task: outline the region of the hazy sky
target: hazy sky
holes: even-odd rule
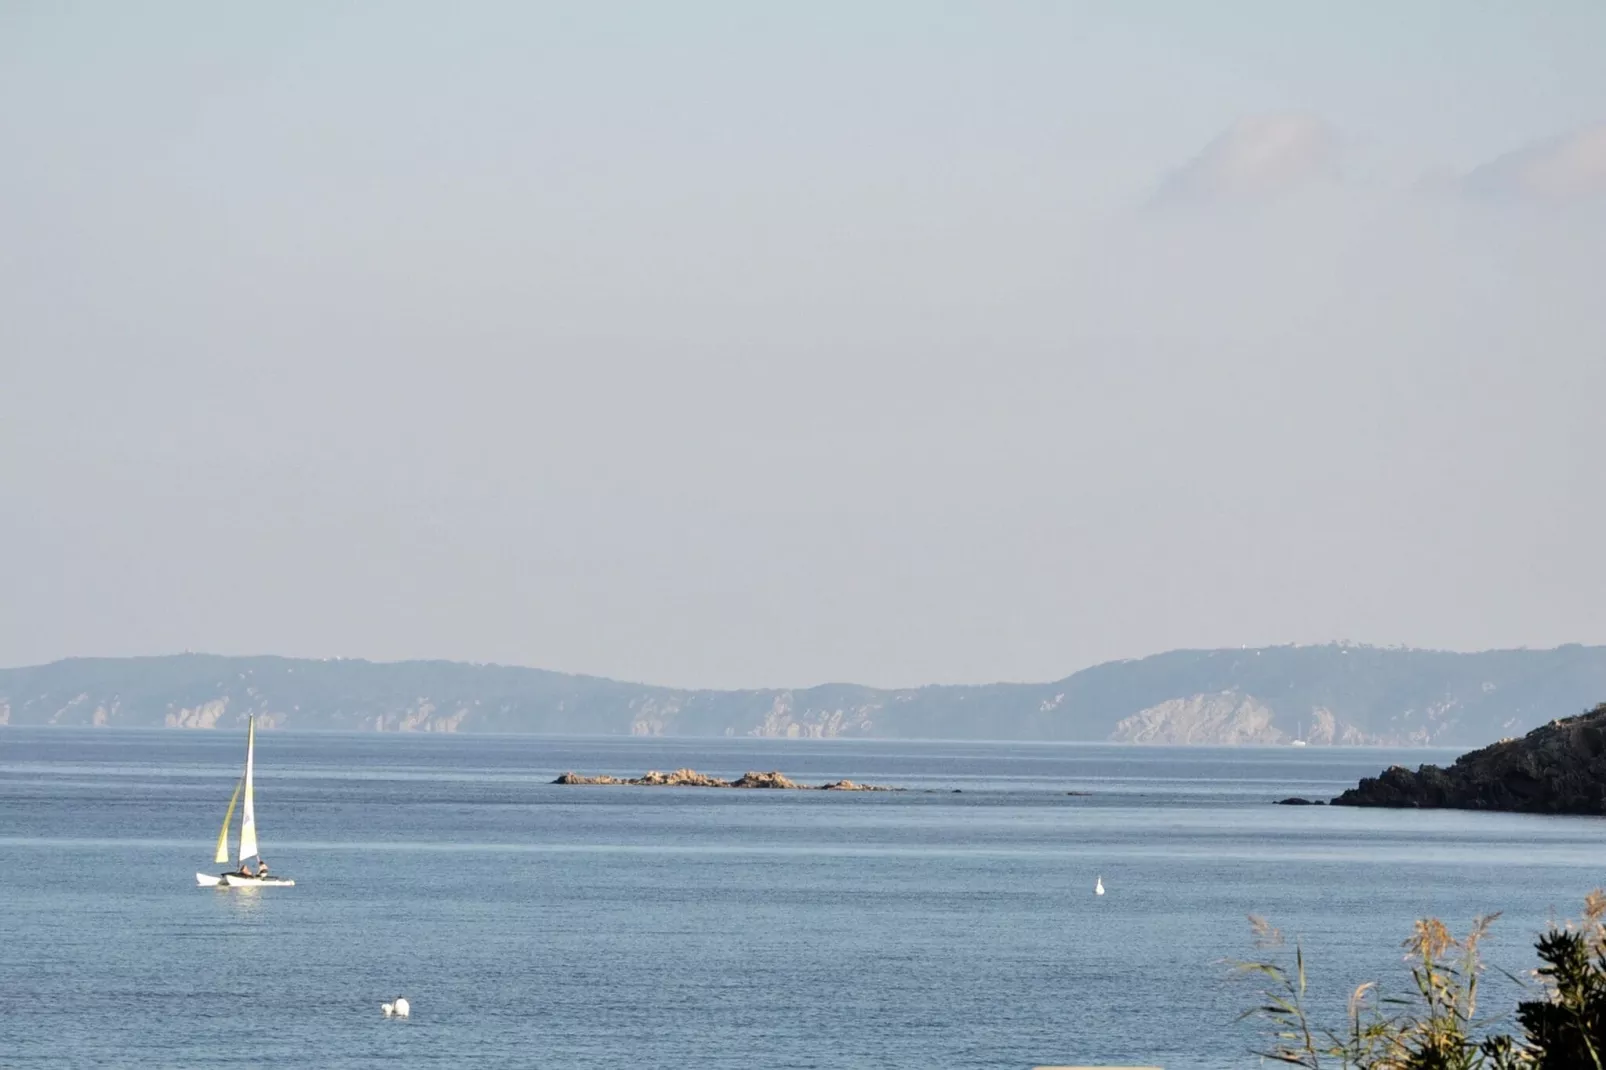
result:
[[[1173,648],[1337,639],[1457,648],[1606,641],[1606,3],[1348,3],[660,3],[0,3],[0,663],[183,650],[497,661],[694,686],[1052,679],[1094,662]]]

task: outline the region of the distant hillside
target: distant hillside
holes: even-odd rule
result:
[[[35,667],[0,670],[0,725],[60,724],[235,728],[254,712],[263,727],[352,730],[1059,740],[1184,744],[1281,743],[1302,734],[1313,744],[1480,745],[1589,708],[1606,697],[1606,646],[1461,653],[1335,645],[1179,652],[1099,665],[1053,683],[937,686],[892,691],[839,683],[798,690],[683,691],[533,669],[433,661],[393,663],[187,654],[129,659],[73,659]]]

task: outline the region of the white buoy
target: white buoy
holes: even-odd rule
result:
[[[394,1006],[395,1016],[404,1018],[410,1016],[410,1003],[404,998],[399,997],[395,1002]]]
[[[1101,896],[1105,894],[1105,890],[1102,881],[1101,874],[1096,878],[1095,893],[1096,895]]]
[[[395,1011],[395,1003],[382,1003],[381,1008],[384,1017],[392,1017]]]

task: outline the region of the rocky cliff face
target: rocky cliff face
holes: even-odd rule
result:
[[[1490,810],[1558,814],[1606,815],[1606,703],[1586,714],[1549,723],[1518,739],[1506,739],[1463,756],[1446,769],[1425,764],[1413,772],[1402,766],[1391,767],[1378,777],[1365,779],[1333,801],[1335,805]]]
[[[1229,691],[1211,695],[1197,695],[1169,700],[1138,712],[1118,722],[1110,737],[1113,741],[1180,745],[1196,743],[1237,744],[1270,744],[1286,742],[1291,735],[1274,725],[1274,712],[1253,697]]]
[[[1280,718],[1264,700],[1233,691],[1171,699],[1119,721],[1110,737],[1111,741],[1179,745],[1196,744],[1231,745],[1246,744],[1265,745],[1288,744],[1298,738],[1315,745],[1368,745],[1389,741],[1337,717],[1332,711],[1319,707],[1310,711],[1310,717],[1295,724],[1288,718]]]
[[[760,723],[748,730],[747,735],[780,738],[832,738],[846,735],[871,736],[874,729],[873,715],[882,707],[879,702],[864,703],[846,708],[824,709],[810,708],[798,709],[795,695],[790,691],[777,696]]]
[[[878,689],[843,683],[798,689],[722,691],[672,689],[514,667],[438,662],[373,663],[358,660],[192,655],[128,659],[78,659],[0,672],[0,724],[150,726],[196,729],[237,729],[253,714],[260,727],[331,730],[601,734],[1079,740],[1166,744],[1281,744],[1300,736],[1312,744],[1436,744],[1471,746],[1525,731],[1562,711],[1587,708],[1606,695],[1606,647],[1462,654],[1336,645],[1172,652],[1138,660],[1107,663],[1050,683]]]

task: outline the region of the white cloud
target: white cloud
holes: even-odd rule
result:
[[[1338,177],[1339,143],[1334,131],[1319,117],[1301,113],[1280,113],[1241,118],[1214,140],[1199,155],[1169,176],[1159,192],[1159,199],[1252,199],[1274,197],[1320,181]]]
[[[1464,190],[1477,194],[1544,200],[1565,200],[1606,193],[1606,124],[1600,124],[1508,153],[1470,172],[1462,182]]]

